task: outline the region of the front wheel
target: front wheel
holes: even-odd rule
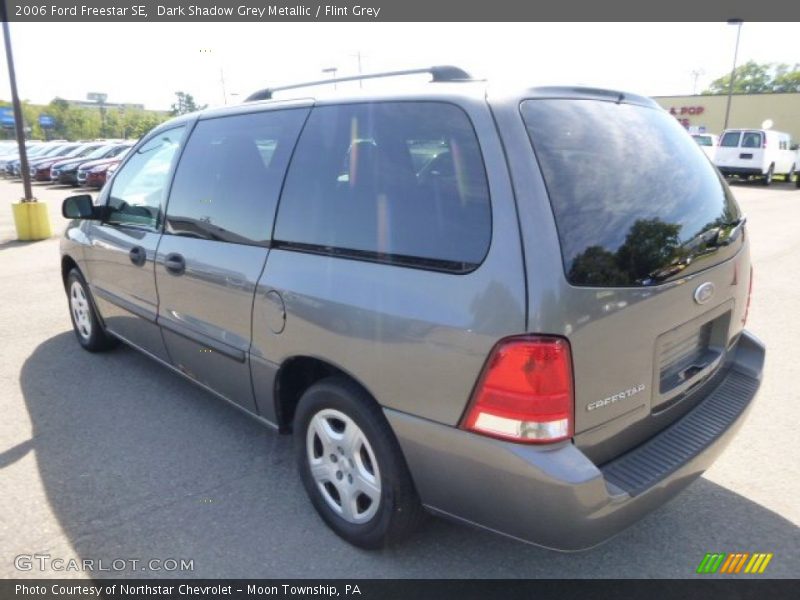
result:
[[[66,284],[71,318],[73,328],[79,343],[85,349],[91,352],[97,352],[110,349],[118,344],[117,340],[106,333],[98,317],[87,285],[81,273],[76,269],[72,269],[68,276]]]
[[[311,386],[300,399],[294,419],[294,441],[297,463],[303,484],[316,510],[329,527],[339,536],[357,546],[370,549],[382,548],[402,540],[414,531],[422,520],[424,513],[397,441],[380,408],[364,390],[345,377],[330,377]]]

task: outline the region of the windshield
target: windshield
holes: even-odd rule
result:
[[[715,264],[735,251],[741,222],[739,210],[730,192],[701,149],[673,117],[663,111],[631,104],[583,99],[540,99],[523,101],[521,111],[547,187],[560,238],[566,278],[575,285],[606,286],[632,286],[653,285]]]
[[[40,156],[44,155],[49,148],[49,146],[37,145],[27,151],[28,156]]]
[[[694,135],[693,137],[698,144],[702,146],[711,146],[713,145],[711,136],[699,135]]]
[[[105,145],[107,146],[102,146],[98,148],[86,155],[85,154],[85,158],[90,159],[96,159],[105,157],[105,156],[116,147],[112,145]]]
[[[66,156],[79,147],[73,144],[71,145],[67,145],[62,147],[54,156],[61,157]]]
[[[58,155],[58,152],[63,148],[62,145],[58,144],[56,145],[50,146],[46,152],[41,155],[43,157],[47,157],[54,156]]]

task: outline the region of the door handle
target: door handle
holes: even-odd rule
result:
[[[146,252],[144,248],[140,246],[133,246],[129,252],[129,257],[132,263],[137,266],[141,266],[145,264],[146,260]]]
[[[171,253],[166,256],[164,264],[166,270],[175,275],[181,275],[185,270],[185,259],[181,254],[175,253]]]

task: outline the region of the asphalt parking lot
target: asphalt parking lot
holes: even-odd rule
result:
[[[89,573],[53,571],[21,571],[14,567],[16,556],[36,553],[66,559],[192,559],[193,572],[103,571],[95,576],[123,575],[264,578],[338,578],[691,577],[706,552],[774,552],[766,576],[800,578],[800,467],[797,425],[800,420],[800,319],[796,316],[800,306],[800,190],[787,184],[733,186],[734,192],[748,217],[755,273],[754,291],[748,327],[768,345],[765,379],[756,406],[736,439],[712,469],[675,500],[597,549],[575,554],[556,553],[436,519],[405,545],[373,553],[354,549],[329,532],[313,510],[294,471],[291,443],[134,351],[124,348],[99,356],[83,352],[74,339],[59,274],[58,239],[29,243],[15,242],[10,204],[21,196],[22,184],[1,180],[0,185],[0,519],[0,577],[87,577]],[[63,232],[60,203],[72,188],[35,185],[35,196],[48,203],[56,234]]]

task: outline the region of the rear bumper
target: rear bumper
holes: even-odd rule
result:
[[[741,426],[759,387],[765,352],[762,343],[744,331],[731,355],[725,374],[697,407],[642,445],[602,467],[595,465],[575,446],[568,442],[545,448],[500,441],[386,409],[386,413],[403,450],[422,502],[429,510],[515,538],[551,548],[570,551],[589,548],[609,538],[678,494],[713,463]]]
[[[717,166],[718,170],[725,176],[737,175],[738,176],[764,176],[765,172],[760,169],[762,168],[746,167],[735,167]]]

